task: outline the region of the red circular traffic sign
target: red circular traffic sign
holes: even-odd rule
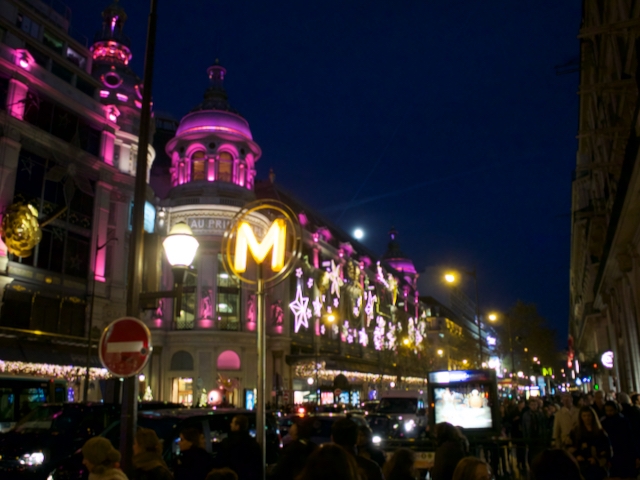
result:
[[[128,377],[138,374],[144,367],[152,351],[151,336],[150,332],[146,325],[137,318],[129,317],[124,317],[114,321],[106,327],[101,336],[99,347],[99,355],[102,365],[115,376],[122,377]]]

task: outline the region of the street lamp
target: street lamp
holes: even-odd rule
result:
[[[174,312],[173,321],[176,321],[176,316],[180,317],[182,297],[182,291],[185,275],[194,259],[198,249],[199,243],[188,225],[183,222],[177,222],[171,229],[168,235],[163,242],[163,247],[168,261],[172,268],[174,281],[174,289],[176,293],[174,305]]]
[[[475,315],[478,328],[478,342],[480,359],[479,364],[482,365],[483,355],[482,333],[482,329],[480,317],[479,313],[478,290],[478,286],[476,270],[475,268],[471,271],[461,270],[461,272],[470,276],[473,278],[475,287]],[[457,278],[455,273],[446,273],[444,278],[447,283],[452,284],[456,283]]]

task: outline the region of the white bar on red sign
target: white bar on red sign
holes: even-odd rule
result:
[[[115,353],[140,352],[143,348],[143,341],[134,341],[132,342],[119,342],[107,343],[106,348],[106,353]]]

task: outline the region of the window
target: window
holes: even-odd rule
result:
[[[193,154],[191,158],[192,166],[192,181],[197,181],[206,180],[205,164],[205,153],[202,151],[198,151]]]
[[[232,182],[233,162],[233,158],[231,154],[227,152],[220,152],[218,159],[218,172],[217,179],[221,181],[228,182]]]
[[[23,31],[29,35],[35,38],[39,38],[39,33],[40,25],[36,22],[35,22],[28,16],[21,13],[18,13],[16,24]]]
[[[49,32],[50,31],[45,30],[43,36],[43,44],[52,50],[59,54],[62,54],[64,45],[62,40],[57,37]]]
[[[66,57],[69,61],[73,63],[83,70],[85,69],[86,62],[86,58],[81,54],[70,47],[67,47],[66,53]]]
[[[240,289],[237,281],[226,273],[222,261],[222,255],[218,253],[217,297],[216,295],[216,310],[219,328],[223,330],[240,330],[240,314],[239,310],[240,296]]]
[[[30,320],[32,304],[32,298],[33,294],[25,289],[22,291],[7,288],[3,297],[3,301],[0,320],[0,325],[8,327],[23,329],[30,329]]]
[[[72,72],[57,62],[53,61],[52,64],[51,72],[55,75],[67,82],[71,84],[73,77],[73,72]]]

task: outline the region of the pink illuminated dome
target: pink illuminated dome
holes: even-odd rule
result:
[[[254,142],[248,122],[235,110],[230,106],[224,84],[226,69],[216,63],[207,69],[210,84],[204,95],[203,101],[182,119],[176,131],[176,136],[167,143],[166,151],[172,160],[172,186],[177,186],[196,182],[232,185],[247,190],[252,190],[255,176],[255,164],[261,155],[261,148]]]
[[[386,251],[382,258],[384,259],[386,263],[399,272],[412,276],[418,274],[412,260],[408,258],[401,250],[397,240],[398,232],[393,226],[389,233],[390,241]]]

